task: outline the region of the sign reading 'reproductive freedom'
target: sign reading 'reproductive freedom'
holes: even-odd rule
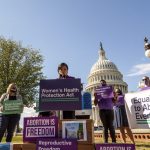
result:
[[[41,80],[40,83],[40,92],[39,105],[39,109],[40,111],[53,110],[78,110],[82,109],[81,92],[81,83],[80,79],[54,79],[52,80]]]

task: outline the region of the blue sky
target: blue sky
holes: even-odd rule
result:
[[[49,78],[57,78],[57,67],[60,62],[68,62],[70,75],[81,78],[83,83],[87,83],[87,77],[93,64],[97,61],[98,58],[99,42],[102,41],[107,57],[115,63],[124,76],[124,80],[128,83],[130,91],[136,90],[139,81],[143,75],[150,75],[150,59],[146,58],[144,54],[144,44],[143,40],[146,35],[150,40],[150,26],[149,11],[150,1],[148,0],[141,1],[133,0],[93,0],[25,0],[0,0],[0,34],[7,38],[11,38],[17,41],[21,41],[24,46],[32,46],[33,48],[40,49],[41,54],[44,56],[44,66],[43,73]]]

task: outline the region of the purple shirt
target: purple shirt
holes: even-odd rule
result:
[[[113,89],[112,86],[111,86],[105,85],[107,86],[101,86],[95,90],[95,95],[96,93],[95,99],[99,100],[98,101],[98,105],[100,109],[106,109],[110,110],[111,109],[112,111],[113,107],[113,103],[112,98],[114,97],[113,93]]]
[[[150,89],[150,87],[144,87],[139,90],[142,91]]]
[[[125,105],[124,95],[120,95],[117,97],[117,101],[115,105],[116,106],[120,106]]]
[[[59,79],[76,79],[74,77],[66,75],[67,76],[60,76]]]

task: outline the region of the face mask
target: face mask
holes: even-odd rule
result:
[[[10,91],[14,93],[16,93],[16,89],[11,89]]]
[[[105,86],[107,84],[105,83],[101,83],[102,86]]]

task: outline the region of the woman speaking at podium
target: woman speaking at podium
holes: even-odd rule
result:
[[[59,80],[60,79],[75,79],[75,78],[68,75],[68,69],[69,69],[67,64],[65,63],[61,63],[58,67]],[[63,119],[75,119],[75,111],[63,111]]]
[[[16,126],[18,123],[20,119],[20,114],[2,114],[2,116],[0,124],[0,143],[2,139],[4,134],[6,131],[7,129],[7,133],[6,142],[11,142],[13,137],[13,134],[15,130]],[[2,113],[3,111],[3,107],[4,101],[9,100],[9,101],[20,100],[22,101],[22,99],[21,95],[19,95],[16,84],[14,83],[12,83],[8,86],[7,91],[7,92],[2,95],[0,99],[0,108]]]

